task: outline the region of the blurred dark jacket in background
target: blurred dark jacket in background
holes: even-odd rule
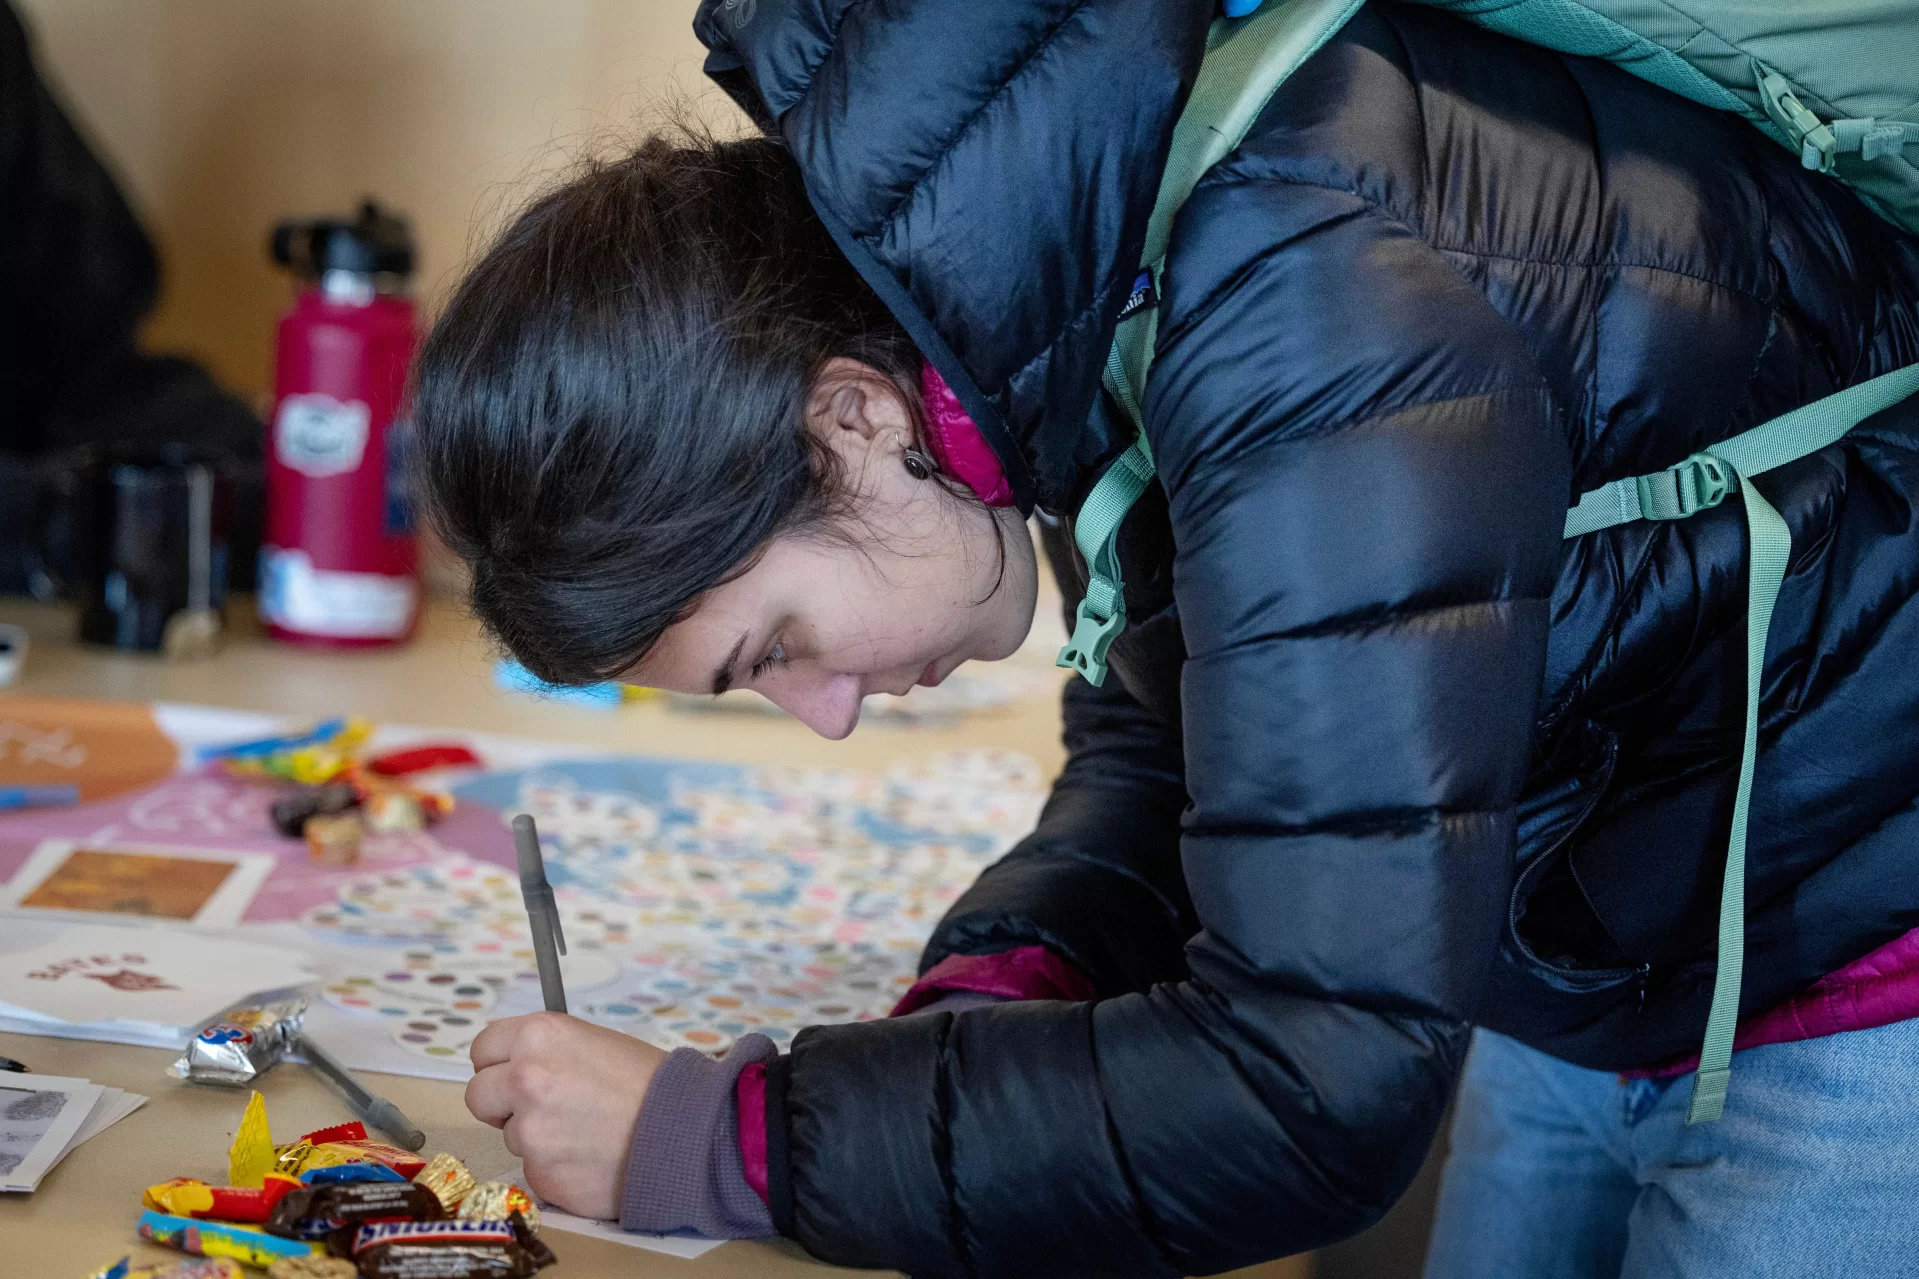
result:
[[[142,352],[135,333],[159,294],[159,268],[154,248],[113,179],[65,115],[35,68],[27,32],[9,3],[0,0],[0,592],[31,589],[37,566],[36,506],[47,481],[89,448],[132,441],[193,443],[222,457],[235,477],[237,508],[231,548],[231,585],[246,590],[252,582],[259,535],[263,425],[246,404],[219,388],[206,371],[192,361]]]

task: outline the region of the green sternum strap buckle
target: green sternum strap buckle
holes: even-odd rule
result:
[[[1074,670],[1096,687],[1104,683],[1108,647],[1125,626],[1125,610],[1116,540],[1125,515],[1154,476],[1150,453],[1142,437],[1120,455],[1097,481],[1074,522],[1074,538],[1089,571],[1089,581],[1078,610],[1073,634],[1058,656],[1057,665]]]

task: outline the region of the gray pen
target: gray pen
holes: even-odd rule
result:
[[[559,960],[566,948],[553,892],[547,880],[534,818],[522,812],[512,820],[522,892],[528,917],[545,1007],[549,1011],[563,1013],[568,1011]]]
[[[312,1068],[341,1092],[351,1109],[367,1124],[392,1136],[402,1148],[417,1152],[425,1146],[426,1136],[391,1102],[371,1092],[354,1077],[344,1065],[324,1050],[309,1036],[301,1033],[297,1042],[298,1050]]]

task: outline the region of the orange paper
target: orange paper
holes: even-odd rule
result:
[[[142,788],[172,774],[179,765],[179,749],[162,733],[146,704],[6,695],[0,697],[0,786],[76,785],[84,803]]]

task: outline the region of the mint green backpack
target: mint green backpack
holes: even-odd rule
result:
[[[1849,180],[1872,208],[1897,225],[1919,232],[1919,0],[1692,0],[1690,16],[1659,0],[1418,0],[1506,34],[1568,53],[1605,57],[1643,78],[1704,104],[1743,115],[1799,154],[1805,166]],[[1717,1121],[1727,1093],[1743,963],[1746,838],[1757,746],[1759,692],[1771,614],[1790,559],[1790,530],[1749,479],[1833,444],[1860,422],[1919,391],[1919,363],[1885,374],[1763,423],[1656,474],[1613,481],[1583,496],[1566,517],[1566,539],[1634,521],[1682,519],[1741,493],[1748,518],[1750,591],[1744,738],[1719,917],[1718,966],[1687,1122]],[[1235,147],[1280,84],[1354,15],[1360,0],[1230,0],[1209,33],[1207,51],[1174,136],[1148,229],[1136,292],[1158,289],[1173,218],[1206,170]],[[1136,427],[1136,440],[1100,477],[1074,520],[1074,538],[1090,573],[1074,630],[1057,661],[1097,685],[1104,683],[1108,647],[1126,624],[1116,537],[1125,515],[1155,475],[1139,407],[1153,359],[1158,309],[1144,307],[1119,323],[1102,382]]]

